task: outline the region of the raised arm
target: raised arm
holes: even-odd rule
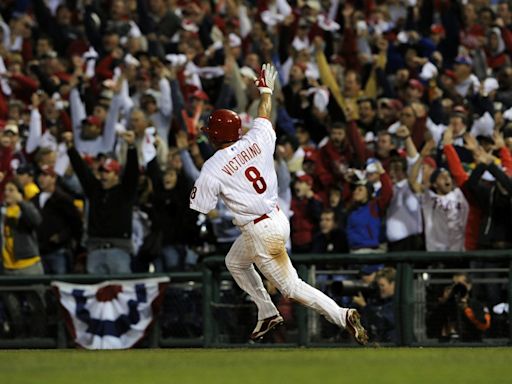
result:
[[[380,214],[384,215],[386,210],[390,203],[393,195],[393,186],[391,180],[389,176],[384,169],[380,162],[376,162],[377,170],[380,175],[380,179],[382,186],[379,194],[376,199]]]
[[[461,188],[468,179],[468,174],[464,170],[461,163],[460,159],[453,145],[453,129],[450,125],[446,130],[443,136],[443,152],[446,158],[449,170],[454,179],[457,186]]]
[[[258,108],[258,117],[270,119],[272,107],[272,96],[274,88],[275,78],[276,80],[277,73],[274,67],[270,64],[263,64],[262,69],[258,77],[255,82],[256,86],[257,86],[261,96],[260,101]]]
[[[100,181],[96,178],[91,170],[87,165],[73,145],[73,136],[71,132],[67,132],[63,134],[63,140],[66,144],[68,148],[68,155],[73,169],[80,182],[81,185],[84,192],[87,197],[91,197],[95,190],[101,187]]]
[[[396,134],[396,136],[403,140],[404,146],[406,150],[406,152],[407,158],[411,158],[412,159],[417,157],[418,153],[417,148],[412,138],[411,133],[408,128],[404,125],[402,125],[397,129]]]
[[[162,76],[159,81],[160,99],[159,108],[162,115],[166,117],[170,117],[173,111],[173,107],[171,93],[171,87],[168,79],[164,76]]]
[[[176,145],[180,152],[180,156],[182,160],[183,164],[183,169],[187,177],[194,182],[199,178],[200,172],[196,166],[189,151],[189,146],[187,134],[183,131],[179,131],[176,135]]]
[[[418,177],[422,163],[424,158],[429,155],[432,150],[436,145],[434,140],[430,139],[432,140],[427,141],[424,146],[417,161],[412,167],[410,171],[408,179],[411,189],[416,193],[423,193],[424,189],[423,185],[418,181]]]
[[[39,96],[36,91],[32,96],[32,101],[30,119],[29,132],[26,144],[26,152],[29,154],[33,153],[39,146],[42,133],[41,119],[41,115],[38,108],[39,108],[40,100]]]
[[[20,222],[24,222],[27,227],[31,228],[35,228],[42,222],[42,218],[39,212],[31,202],[26,201],[22,201],[18,203],[20,207],[21,213],[19,220]]]
[[[121,181],[123,187],[126,193],[132,196],[133,199],[135,199],[137,191],[139,172],[138,155],[137,150],[135,146],[135,135],[133,131],[126,131],[123,137],[125,141],[128,146],[127,154],[127,158]]]
[[[121,96],[117,93],[113,98],[109,107],[108,115],[107,115],[103,132],[102,137],[102,146],[103,152],[108,153],[112,152],[114,149],[115,140],[116,136],[116,125],[118,121],[119,113],[121,105]]]
[[[85,106],[82,101],[79,93],[76,87],[71,90],[70,95],[70,108],[73,134],[76,139],[80,137],[82,121],[86,118],[86,113]]]

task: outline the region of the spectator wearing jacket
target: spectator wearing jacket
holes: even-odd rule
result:
[[[330,209],[324,209],[320,215],[319,230],[314,236],[312,248],[312,253],[345,253],[348,251],[346,235],[343,229],[343,225],[341,222],[341,218],[336,217],[334,211]]]
[[[475,159],[478,164],[467,181],[467,187],[473,197],[475,203],[481,211],[480,224],[478,235],[478,249],[510,249],[512,245],[512,222],[510,213],[512,209],[511,197],[512,193],[512,182],[502,169],[495,162],[497,158],[480,149],[475,152]],[[489,305],[495,305],[502,301],[501,288],[499,284],[486,284],[477,286],[475,293]],[[474,268],[497,268],[504,267],[503,263],[493,261],[486,263],[475,261],[470,265]],[[475,273],[474,277],[499,278],[497,273],[491,272],[486,274]]]
[[[453,283],[445,288],[442,294],[432,312],[432,323],[435,327],[439,337],[443,340],[458,339],[465,341],[481,341],[484,334],[490,327],[491,323],[491,316],[488,309],[484,304],[473,297],[472,292],[472,280],[466,273],[455,273],[452,278]]]
[[[135,134],[128,130],[123,136],[127,147],[127,159],[124,171],[121,176],[121,166],[116,160],[109,158],[103,161],[99,168],[100,178],[96,178],[73,145],[72,136],[67,135],[68,154],[73,168],[81,184],[89,204],[87,233],[88,237],[87,242],[88,255],[87,262],[87,273],[103,274],[130,273],[130,267],[132,247],[132,222],[133,208],[136,198],[139,168],[135,143]]]
[[[5,274],[14,275],[41,275],[44,273],[39,251],[36,230],[41,222],[41,216],[31,202],[24,201],[23,196],[23,187],[17,182],[12,180],[5,183],[4,196],[4,205],[1,216],[2,230],[1,237],[3,269]]]
[[[381,225],[393,193],[391,181],[380,162],[374,162],[380,177],[380,181],[382,186],[377,197],[373,197],[373,186],[366,180],[362,180],[355,184],[351,200],[347,210],[347,223],[346,230],[349,248],[351,253],[370,253],[379,251]]]
[[[357,297],[357,303],[361,309],[365,325],[372,336],[373,340],[381,342],[388,342],[397,340],[394,299],[395,291],[395,285],[396,271],[394,268],[386,267],[375,273],[375,282],[378,287],[379,293],[378,298],[371,297],[366,300],[360,292]]]
[[[333,123],[327,143],[320,148],[320,156],[326,169],[335,177],[340,177],[349,166],[365,164],[366,156],[365,144],[354,121],[352,121],[346,124],[340,123]]]
[[[160,272],[173,271],[178,271],[193,267],[196,263],[198,256],[190,246],[198,237],[197,215],[187,207],[187,203],[193,185],[183,172],[173,169],[169,169],[163,174],[160,168],[156,157],[148,163],[147,171],[153,186],[153,204],[155,212],[153,225],[153,229],[162,233],[162,249],[154,263],[156,271]]]
[[[304,175],[298,177],[294,183],[294,195],[292,198],[291,209],[293,213],[291,220],[291,231],[292,251],[298,253],[306,253],[311,251],[313,239],[317,224],[321,214],[322,208],[322,204],[320,200],[313,192],[313,179],[308,175]]]
[[[81,241],[83,225],[80,212],[75,206],[71,197],[56,187],[57,180],[57,176],[53,168],[44,165],[38,177],[38,183],[41,190],[38,194],[33,197],[31,201],[41,214],[42,222],[37,231],[42,260],[46,274],[65,274],[71,272],[73,246],[78,244]]]

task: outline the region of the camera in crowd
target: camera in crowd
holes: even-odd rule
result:
[[[462,283],[456,283],[452,285],[450,289],[450,293],[448,297],[448,300],[452,300],[456,301],[456,302],[465,297],[468,293],[468,289],[466,285]]]
[[[379,291],[377,284],[375,282],[369,283],[365,283],[361,281],[357,280],[345,280],[343,281],[334,281],[330,284],[329,289],[331,294],[338,297],[347,296],[355,296],[360,292],[366,297],[373,296],[377,296]]]

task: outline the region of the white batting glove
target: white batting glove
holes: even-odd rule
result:
[[[261,71],[258,77],[255,81],[255,83],[261,95],[262,94],[267,93],[272,95],[274,88],[274,84],[277,74],[277,72],[274,66],[270,64],[263,64]]]

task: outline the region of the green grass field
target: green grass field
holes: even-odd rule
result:
[[[27,383],[48,384],[171,384],[203,383],[207,384],[254,383],[262,384],[279,383],[307,384],[348,383],[396,384],[447,383],[451,384],[468,383],[488,384],[493,383],[512,383],[512,348],[450,348],[398,349],[394,348],[366,349],[360,348],[334,349],[177,349],[109,351],[55,350],[0,350],[0,384],[23,384]]]

